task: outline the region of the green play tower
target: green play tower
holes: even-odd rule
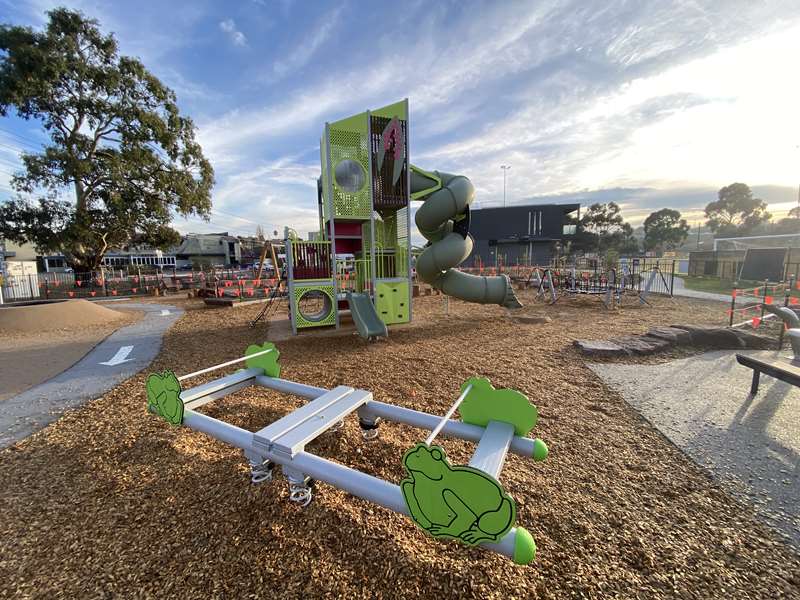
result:
[[[301,241],[287,232],[287,264],[293,333],[302,328],[339,325],[339,311],[349,309],[360,334],[366,338],[386,336],[386,325],[409,322],[411,318],[410,209],[410,176],[408,158],[408,100],[326,124],[320,143],[321,175],[318,187],[319,233],[313,241]]]

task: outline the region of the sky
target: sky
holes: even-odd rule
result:
[[[676,207],[694,226],[720,187],[738,181],[748,184],[778,218],[797,205],[800,180],[800,80],[796,68],[800,49],[800,3],[796,0],[604,0],[543,0],[519,2],[439,1],[338,1],[282,0],[101,2],[88,0],[0,0],[0,21],[42,28],[48,9],[60,4],[80,10],[116,35],[122,53],[139,57],[150,71],[175,90],[181,110],[196,122],[198,138],[216,173],[211,221],[177,218],[173,224],[181,233],[222,231],[251,236],[259,223],[268,233],[289,226],[300,232],[317,229],[316,178],[319,174],[319,139],[325,123],[409,97],[411,115],[410,160],[419,167],[467,175],[476,186],[476,209],[504,204],[503,165],[508,165],[505,203],[618,201],[627,220],[636,227],[653,210]],[[39,124],[9,117],[0,119],[0,200],[10,197],[9,176],[19,168],[19,152],[37,150],[44,138]]]

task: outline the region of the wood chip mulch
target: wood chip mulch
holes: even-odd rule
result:
[[[752,509],[732,499],[593,374],[571,346],[574,339],[640,333],[653,326],[677,322],[717,324],[725,319],[723,305],[683,299],[653,299],[653,307],[630,306],[609,312],[591,298],[525,309],[552,317],[551,323],[522,325],[500,308],[450,301],[447,316],[441,295],[415,299],[413,324],[392,328],[388,340],[368,345],[352,333],[324,336],[307,334],[279,343],[284,377],[324,388],[344,384],[371,390],[377,399],[441,415],[457,396],[461,382],[473,373],[488,376],[496,386],[519,388],[539,406],[540,422],[534,433],[549,443],[550,457],[542,464],[510,455],[500,479],[519,507],[518,523],[530,530],[539,545],[536,563],[525,568],[491,552],[430,540],[407,519],[321,483],[311,505],[303,510],[287,502],[288,489],[282,475],[270,484],[251,486],[247,464],[239,451],[186,428],[174,428],[145,412],[144,372],[28,439],[0,453],[0,598],[249,598],[798,598],[800,558],[754,518]],[[240,356],[248,344],[270,339],[266,325],[250,330],[247,323],[261,307],[236,310],[189,310],[166,336],[162,351],[151,370],[169,368],[180,374]],[[353,416],[339,432],[329,432],[309,446],[309,451],[397,483],[402,478],[401,455],[410,446],[427,433],[387,422],[376,441],[364,442]],[[302,400],[254,388],[205,406],[205,413],[254,430],[300,406]],[[475,446],[459,441],[442,441],[453,462],[467,462]],[[532,293],[522,292],[523,301],[532,303]]]

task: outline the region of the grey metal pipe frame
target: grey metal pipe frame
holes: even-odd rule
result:
[[[292,243],[289,237],[289,230],[287,226],[284,231],[285,241],[285,259],[287,274],[288,301],[290,308],[290,316],[292,332],[292,335],[297,335],[297,329],[294,302],[294,283],[293,266]]]
[[[407,516],[410,515],[399,486],[381,479],[305,452],[300,452],[292,458],[254,447],[252,432],[246,430],[191,410],[185,410],[183,424],[190,428],[204,433],[241,449],[248,455],[257,454],[290,470],[298,471],[317,480],[322,481],[362,498]],[[513,559],[517,527],[511,529],[500,542],[495,544],[482,544],[482,546]]]
[[[423,429],[433,430],[440,421],[439,417],[418,411],[388,404],[373,400],[361,407],[358,412],[359,416],[367,420],[373,420],[379,417],[387,420],[406,424]],[[441,430],[441,434],[447,436],[479,443],[485,431],[485,428],[453,420],[449,420]],[[511,441],[509,449],[516,454],[529,458],[533,456],[534,448],[534,439],[515,435]]]
[[[279,378],[262,375],[255,377],[254,383],[263,387],[313,400],[329,391],[328,389],[311,386]]]

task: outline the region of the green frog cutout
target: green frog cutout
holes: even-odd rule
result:
[[[421,442],[404,454],[403,463],[409,476],[401,482],[401,489],[413,520],[433,537],[457,539],[470,546],[485,542],[497,542],[511,529],[516,520],[516,508],[513,499],[505,493],[498,481],[484,472],[468,466],[451,466],[441,446],[427,446]]]
[[[153,373],[148,376],[146,384],[148,408],[172,424],[177,426],[183,422],[184,406],[180,398],[181,388],[179,381],[173,372],[168,369],[160,373]]]

